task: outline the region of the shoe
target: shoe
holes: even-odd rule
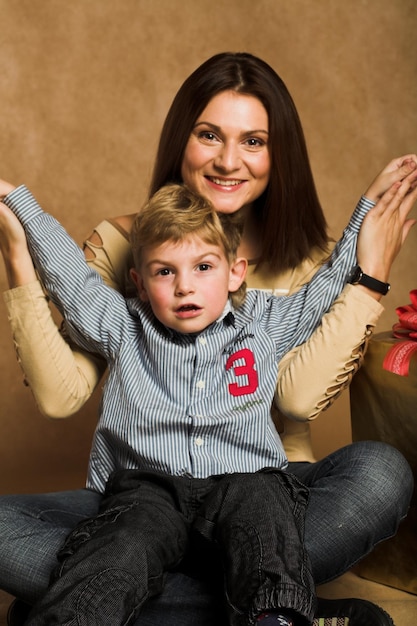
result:
[[[7,622],[8,626],[22,626],[25,622],[29,614],[32,607],[21,600],[15,599],[9,607],[7,615]]]
[[[313,623],[314,626],[394,626],[394,623],[390,616],[381,608],[372,602],[365,600],[353,598],[330,600],[318,598],[317,605],[316,616]]]
[[[257,619],[257,625],[259,622],[259,626],[294,626],[294,621],[288,616],[278,614],[275,610],[270,613],[268,612],[260,614]]]

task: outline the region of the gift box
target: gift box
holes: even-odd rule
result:
[[[389,443],[400,451],[410,464],[417,484],[417,336],[413,327],[417,320],[417,309],[413,309],[417,301],[417,289],[412,294],[414,304],[396,309],[401,321],[391,331],[375,335],[370,341],[363,365],[353,379],[350,388],[352,431],[353,440],[375,440]],[[362,577],[412,593],[417,595],[417,489],[415,488],[408,516],[401,524],[396,536],[378,545],[371,554],[360,563],[355,570]],[[401,316],[407,313],[407,327],[402,325]]]

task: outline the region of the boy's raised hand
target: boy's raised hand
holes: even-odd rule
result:
[[[377,176],[363,195],[376,203],[383,195],[394,183],[402,181],[406,177],[415,170],[417,170],[417,154],[407,154],[392,160]]]
[[[15,186],[1,179],[0,180],[0,200],[1,200],[12,191],[15,189]]]

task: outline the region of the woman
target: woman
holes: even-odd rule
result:
[[[225,53],[209,59],[186,80],[174,100],[163,128],[150,191],[150,195],[167,182],[183,181],[209,198],[219,212],[245,211],[244,244],[239,252],[252,262],[247,285],[290,294],[307,280],[327,255],[329,246],[324,217],[316,194],[303,134],[296,110],[285,85],[268,65],[251,55]],[[393,449],[378,442],[360,442],[339,450],[320,462],[312,464],[311,452],[298,447],[290,456],[290,469],[311,489],[304,536],[317,585],[341,575],[382,540],[394,534],[401,519],[405,516],[412,490],[412,475],[403,457]],[[346,384],[358,365],[365,341],[381,310],[375,295],[361,287],[348,287],[328,315],[325,340],[319,329],[309,341],[298,349],[297,359],[283,359],[278,382],[277,406],[294,417],[304,419],[316,416]],[[92,392],[103,371],[103,365],[87,355],[76,352],[57,334],[38,284],[32,281],[26,284],[3,247],[13,290],[5,294],[25,373],[41,409],[49,415],[65,416],[79,409]],[[61,494],[0,497],[0,587],[30,603],[45,590],[57,550],[68,533],[79,520],[96,512],[100,494],[83,490]],[[163,596],[151,602],[137,624],[159,623],[168,624],[220,623],[216,598],[209,594],[209,582],[204,583],[179,573],[171,575]],[[111,284],[123,291],[128,290],[127,269],[131,266],[129,244],[123,233],[130,231],[131,215],[100,224],[87,244],[86,255]],[[417,157],[408,155],[390,163],[364,194],[374,202],[394,183],[413,171]],[[343,609],[331,606],[332,615],[350,616],[350,625],[392,623],[375,607],[357,604]],[[305,370],[309,385],[295,391],[291,386],[293,365]],[[367,271],[382,282],[387,281],[387,268],[374,265]],[[33,342],[22,342],[25,323],[30,325]],[[308,442],[308,427],[295,436]],[[43,323],[44,339],[32,330]],[[321,603],[320,615],[329,615],[328,607]],[[331,332],[336,342],[328,341]]]

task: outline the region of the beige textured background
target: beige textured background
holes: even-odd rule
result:
[[[169,104],[184,78],[207,57],[224,50],[245,50],[261,56],[275,68],[289,87],[302,119],[320,195],[332,233],[338,237],[359,196],[377,172],[394,156],[417,150],[417,0],[347,0],[127,0],[0,0],[0,178],[28,185],[46,209],[55,214],[79,242],[104,217],[133,211],[141,204],[148,183],[158,135]],[[4,306],[0,301],[0,419],[0,492],[82,485],[96,413],[98,393],[78,415],[67,421],[49,421],[39,415],[16,362]],[[393,292],[385,299],[386,311],[378,330],[388,329],[396,321],[395,306],[408,303],[408,292],[417,286],[417,227],[412,233],[392,273]],[[343,396],[314,426],[314,440],[319,456],[350,440],[348,393]],[[0,290],[6,289],[4,267],[0,269]]]

